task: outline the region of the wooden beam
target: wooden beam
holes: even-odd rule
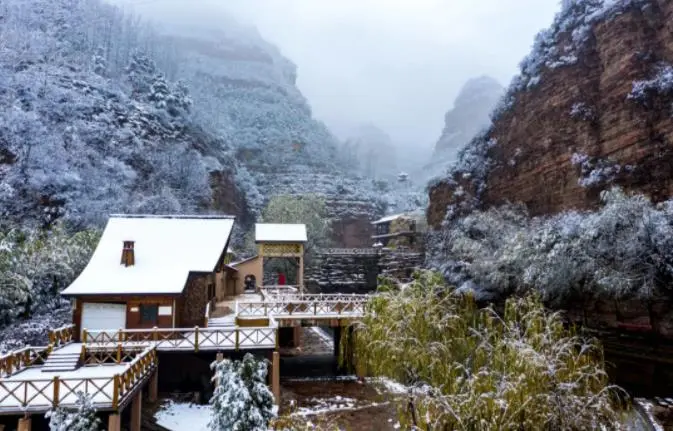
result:
[[[139,390],[135,396],[132,402],[131,411],[131,418],[130,431],[141,431],[142,417],[142,390]]]
[[[280,357],[278,351],[274,351],[272,355],[273,358],[272,363],[272,393],[273,393],[276,405],[280,405]]]
[[[108,431],[120,431],[121,429],[121,418],[119,413],[111,413],[108,418]]]
[[[152,376],[150,377],[148,393],[148,399],[150,403],[156,403],[158,400],[158,370],[155,370]]]
[[[21,417],[18,422],[18,426],[17,430],[20,431],[31,431],[32,421],[30,417],[30,416],[25,415],[22,419]]]

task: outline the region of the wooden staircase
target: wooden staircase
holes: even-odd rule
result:
[[[50,372],[73,371],[77,369],[80,363],[81,353],[70,350],[68,351],[59,352],[59,350],[54,350],[47,358],[42,368],[42,372]]]

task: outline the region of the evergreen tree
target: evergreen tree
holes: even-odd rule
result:
[[[92,58],[93,68],[94,73],[103,77],[106,77],[108,72],[108,67],[104,49],[102,47],[98,47],[95,52]]]
[[[89,396],[81,392],[77,393],[77,410],[71,411],[61,408],[48,411],[45,416],[49,419],[49,427],[50,431],[94,431],[100,429],[100,420],[96,416],[96,411]]]
[[[275,415],[273,408],[273,396],[266,383],[267,373],[267,361],[257,361],[251,354],[246,354],[242,361],[234,361],[226,360],[219,362],[215,362],[211,365],[215,373],[213,379],[217,385],[213,396],[210,401],[213,411],[209,427],[210,431],[265,431],[269,422]]]
[[[136,50],[133,54],[130,62],[126,70],[133,92],[133,96],[138,99],[143,99],[146,95],[151,93],[153,85],[155,82],[158,75],[155,63],[146,55]]]

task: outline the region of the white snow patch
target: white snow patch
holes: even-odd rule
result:
[[[320,339],[324,342],[329,346],[332,346],[333,342],[333,338],[322,329],[323,328],[312,326],[314,327],[310,327],[310,330],[320,337]]]
[[[158,425],[174,431],[193,430],[195,431],[208,429],[208,423],[210,419],[212,408],[210,405],[197,405],[189,403],[179,403],[169,400],[155,415]]]

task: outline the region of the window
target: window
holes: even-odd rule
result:
[[[149,323],[156,324],[158,321],[158,305],[154,304],[140,304],[140,315],[141,323]]]

